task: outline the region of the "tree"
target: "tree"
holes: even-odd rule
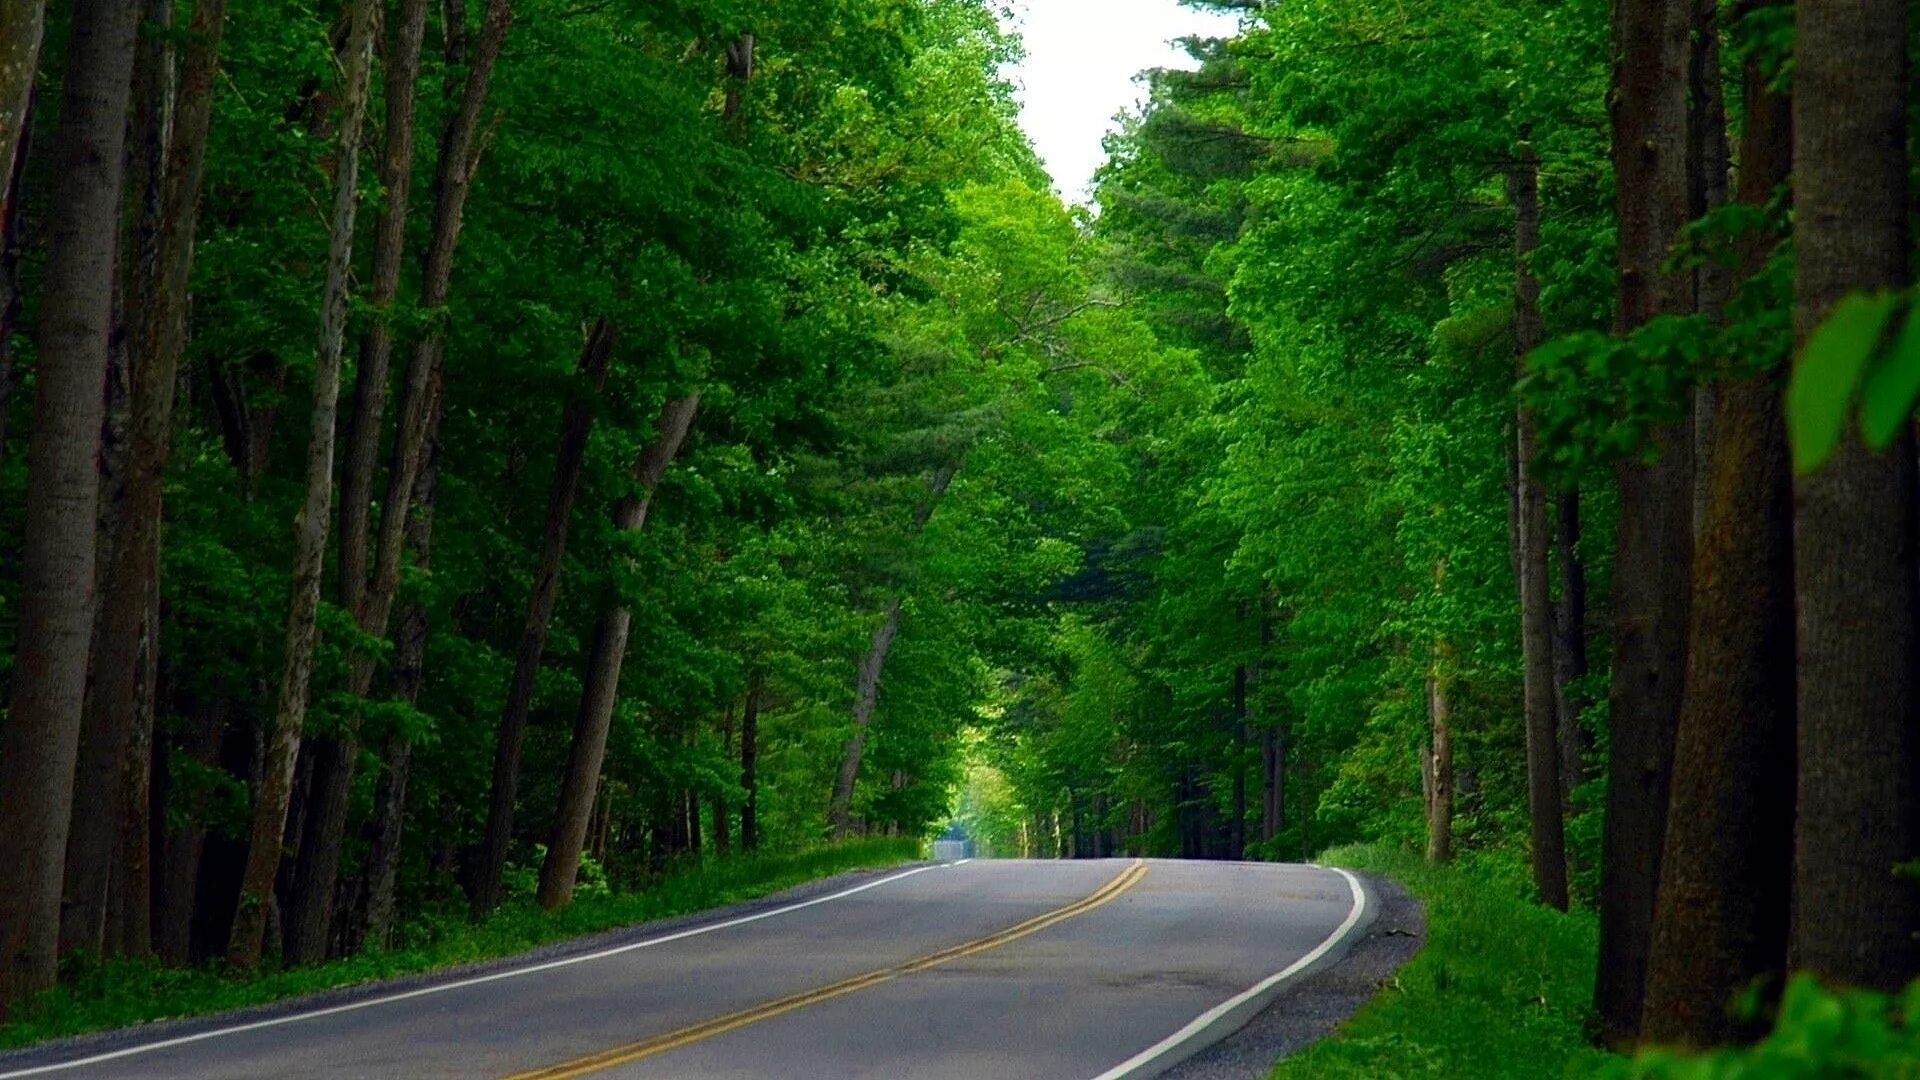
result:
[[[1531,409],[1523,405],[1516,416],[1518,509],[1515,541],[1520,597],[1531,847],[1534,881],[1544,903],[1563,910],[1568,906],[1558,723],[1554,686],[1550,576],[1550,546],[1546,490],[1532,472],[1537,446],[1536,420]],[[1516,279],[1514,309],[1514,343],[1521,361],[1542,343],[1544,332],[1539,306],[1540,285],[1529,263],[1539,247],[1540,215],[1538,165],[1532,146],[1523,143],[1516,151],[1516,163],[1508,173],[1508,195],[1515,208]]]
[[[1777,374],[1772,370],[1744,371],[1745,359],[1715,390],[1706,515],[1695,553],[1686,681],[1648,971],[1641,1033],[1649,1040],[1707,1045],[1733,1040],[1742,1033],[1728,1008],[1735,995],[1760,978],[1778,978],[1785,968],[1791,869],[1778,855],[1791,846],[1792,805],[1782,794],[1793,785],[1795,684],[1791,478]],[[1773,74],[1756,52],[1746,63],[1738,203],[1764,209],[1791,172],[1791,105],[1771,84]],[[1739,242],[1739,273],[1754,293],[1780,237],[1769,227],[1743,235]],[[1747,16],[1780,4],[1748,3]]]
[[[355,0],[349,11],[349,27],[341,77],[340,117],[324,288],[314,374],[314,399],[307,456],[305,499],[296,527],[296,551],[286,637],[287,644],[275,719],[253,808],[247,861],[227,952],[228,964],[246,971],[259,963],[274,883],[278,873],[297,756],[300,749],[318,635],[317,616],[332,497],[335,428],[356,212],[359,155],[367,100],[376,9],[373,0]]]
[[[8,725],[0,760],[0,858],[14,868],[0,896],[0,1013],[54,982],[63,876],[94,604],[98,456],[113,293],[115,237],[124,165],[123,150],[140,5],[130,0],[80,0],[75,5],[56,151],[57,167],[65,178],[51,211],[49,254],[42,303],[34,431],[30,447],[18,638]]]
[[[1611,729],[1601,895],[1601,954],[1595,996],[1604,1041],[1629,1043],[1638,1031],[1684,671],[1692,523],[1693,468],[1688,427],[1673,420],[1651,430],[1647,459],[1631,457],[1618,465],[1619,517],[1612,602],[1613,650],[1609,711]],[[1694,302],[1689,276],[1662,268],[1687,218],[1687,72],[1692,5],[1682,0],[1623,0],[1614,15],[1615,54],[1613,135],[1619,223],[1618,333],[1630,333],[1660,314],[1689,314]]]
[[[615,339],[614,328],[603,318],[591,328],[579,365],[584,384],[564,415],[559,450],[537,564],[506,703],[496,737],[492,779],[485,831],[474,879],[471,909],[476,918],[498,906],[508,848],[512,835],[522,743],[540,665],[556,603],[568,533],[592,427],[596,396],[603,391]]]
[[[1794,481],[1794,564],[1799,659],[1797,687],[1798,777],[1789,963],[1831,980],[1895,989],[1920,971],[1920,881],[1895,869],[1920,854],[1920,727],[1915,721],[1914,455],[1911,430],[1906,426],[1887,451],[1874,452],[1849,433],[1832,459]],[[1793,116],[1795,343],[1802,346],[1842,298],[1853,291],[1901,287],[1909,283],[1906,6],[1888,1],[1848,5],[1804,4],[1797,8]]]

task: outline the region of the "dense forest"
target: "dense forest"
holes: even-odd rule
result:
[[[1240,34],[1190,43],[1192,69],[1148,72],[1084,208],[1061,200],[1017,124],[1014,26],[987,0],[0,0],[0,863],[0,1010],[98,956],[249,972],[385,949],[421,919],[567,906],[581,890],[642,891],[677,867],[861,836],[925,837],[956,822],[995,855],[1309,860],[1338,843],[1395,844],[1600,917],[1599,1041],[1725,1043],[1755,1030],[1726,1003],[1793,970],[1889,991],[1920,974],[1920,503],[1912,413],[1920,388],[1920,317],[1912,313],[1908,5],[1900,0],[1222,0]]]

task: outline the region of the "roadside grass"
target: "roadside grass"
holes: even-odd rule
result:
[[[413,922],[401,934],[402,945],[308,967],[264,970],[249,978],[232,976],[215,964],[194,968],[167,968],[150,961],[84,961],[67,965],[61,985],[24,1005],[0,1032],[0,1049],[17,1048],[46,1040],[160,1020],[205,1015],[306,994],[514,955],[546,944],[742,902],[845,871],[895,865],[920,857],[918,840],[883,839],[851,842],[795,853],[729,857],[670,874],[642,891],[585,894],[561,912],[547,913],[525,899],[504,906],[481,924],[467,921],[463,906],[436,912]]]
[[[1509,886],[1495,883],[1458,867],[1431,867],[1417,854],[1357,845],[1324,853],[1324,863],[1385,875],[1401,883],[1426,906],[1427,939],[1423,948],[1372,1001],[1331,1036],[1278,1063],[1271,1080],[1378,1080],[1395,1076],[1530,1080],[1587,1076],[1614,1058],[1586,1042],[1598,926],[1592,912],[1558,913],[1533,902]]]

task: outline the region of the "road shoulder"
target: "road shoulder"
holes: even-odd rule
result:
[[[1387,877],[1359,873],[1371,905],[1378,905],[1372,923],[1341,959],[1284,990],[1242,1028],[1161,1074],[1163,1080],[1241,1080],[1268,1075],[1275,1062],[1326,1036],[1391,983],[1402,966],[1417,953],[1426,940],[1426,916],[1420,903],[1404,888]]]

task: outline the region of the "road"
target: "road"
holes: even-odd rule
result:
[[[726,1080],[748,1077],[1109,1080],[1153,1075],[1242,1025],[1277,995],[1331,963],[1364,931],[1374,909],[1358,879],[1318,866],[1124,860],[966,861],[849,880],[832,890],[715,913],[699,922],[586,952],[364,994],[341,1003],[300,1005],[118,1034],[0,1058],[0,1077],[117,1078],[124,1080],[486,1077],[545,1080],[585,1077]]]

